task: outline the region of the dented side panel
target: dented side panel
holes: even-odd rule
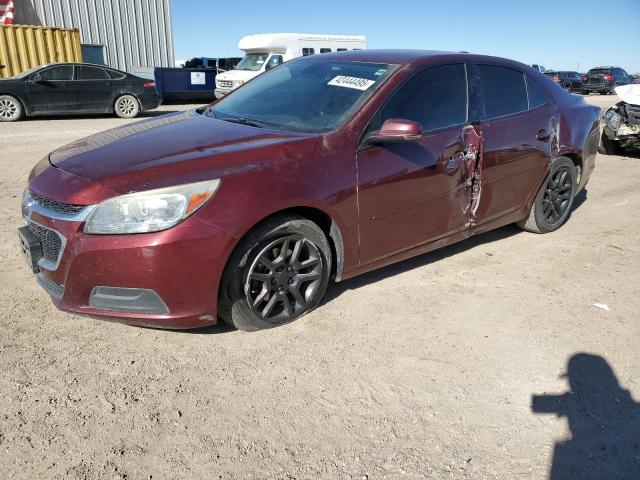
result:
[[[463,130],[465,149],[466,175],[467,179],[466,183],[466,187],[468,198],[469,226],[476,226],[477,213],[480,202],[482,190],[482,175],[483,167],[482,163],[483,157],[482,132],[479,125],[469,125]]]

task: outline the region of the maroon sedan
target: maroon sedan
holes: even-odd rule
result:
[[[260,76],[228,96],[204,108],[144,121],[98,134],[56,150],[34,167],[23,200],[24,227],[19,229],[23,252],[39,283],[62,310],[162,328],[187,328],[214,324],[219,317],[240,329],[254,330],[288,323],[318,306],[331,278],[337,281],[515,222],[530,232],[545,233],[560,228],[570,214],[574,197],[586,184],[592,172],[599,139],[599,109],[570,94],[531,67],[504,59],[459,53],[407,51],[357,51],[304,57],[284,64]]]

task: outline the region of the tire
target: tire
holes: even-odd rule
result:
[[[572,92],[572,85],[570,84],[566,84],[564,87],[565,90],[570,93]]]
[[[0,122],[11,122],[20,120],[24,114],[24,110],[22,104],[19,100],[12,96],[8,95],[0,95]]]
[[[522,221],[518,222],[518,226],[527,231],[535,233],[548,233],[556,230],[565,223],[571,212],[577,187],[576,168],[572,160],[566,157],[558,157],[552,163],[549,174],[538,192],[528,215]]]
[[[601,135],[600,144],[599,142],[598,152],[602,154],[609,155],[620,155],[624,152],[620,145],[619,141],[611,139],[603,132]]]
[[[236,247],[225,268],[218,298],[218,314],[223,321],[240,330],[253,331],[279,326],[293,321],[314,309],[320,303],[329,282],[332,258],[330,246],[325,233],[314,223],[298,215],[279,215],[263,222],[246,235]]]
[[[117,98],[114,104],[114,111],[117,116],[121,118],[134,118],[138,116],[140,112],[140,105],[136,97],[132,95],[127,94],[121,96]]]
[[[590,91],[583,91],[585,90],[581,91],[581,94],[587,96],[590,94]]]

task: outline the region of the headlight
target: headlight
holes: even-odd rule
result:
[[[619,128],[622,120],[621,116],[612,109],[609,109],[604,116],[604,120],[605,124],[615,131]]]
[[[245,83],[245,81],[243,80],[235,80],[233,83],[235,88],[239,87]]]
[[[212,197],[220,184],[220,179],[128,194],[112,198],[104,201],[97,206],[90,215],[85,224],[84,231],[90,234],[126,234],[151,232],[163,230],[172,227],[192,214]]]

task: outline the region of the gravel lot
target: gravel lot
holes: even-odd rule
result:
[[[58,312],[31,275],[18,252],[15,230],[21,223],[19,203],[29,169],[50,150],[81,137],[124,123],[114,117],[32,120],[0,126],[0,262],[0,477],[16,478],[301,478],[565,479],[561,469],[578,460],[585,470],[575,478],[586,479],[603,469],[601,478],[640,478],[640,409],[623,390],[640,399],[640,157],[598,157],[596,170],[567,225],[550,235],[529,234],[510,226],[331,287],[324,306],[290,326],[249,334],[218,327],[192,332],[175,332],[136,328]],[[575,394],[541,400],[535,410],[558,411],[562,416],[532,412],[532,395],[564,395],[572,381]],[[615,103],[616,97],[591,95],[588,100],[603,106]],[[609,310],[593,307],[594,303],[608,304]],[[571,358],[570,379],[563,377]],[[164,110],[183,109],[187,106],[167,106]]]

